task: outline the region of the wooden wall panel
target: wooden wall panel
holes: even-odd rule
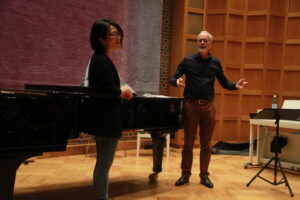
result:
[[[222,101],[221,96],[220,94],[216,94],[215,97],[214,101],[216,109],[217,116],[218,115],[219,115],[221,111],[222,106],[221,105],[222,102],[221,99]]]
[[[237,102],[239,102],[239,96],[236,94],[224,94],[224,105],[227,105],[222,107],[223,109],[223,110],[222,114],[225,115],[233,115],[235,116],[239,114],[239,108]]]
[[[289,65],[293,66],[297,65],[298,67],[300,64],[300,58],[299,54],[300,50],[300,44],[288,44],[287,46],[286,44],[286,49],[284,58],[285,60],[284,65],[290,66]]]
[[[208,0],[210,1],[206,1],[208,9],[226,9],[227,7],[227,0]]]
[[[299,12],[300,10],[300,4],[299,0],[289,0],[289,4],[288,9],[289,7],[288,11],[291,12]]]
[[[224,41],[214,41],[212,45],[211,51],[214,56],[218,58],[221,62],[224,60]]]
[[[266,77],[264,81],[264,88],[265,90],[274,91],[274,90],[276,91],[280,90],[280,86],[281,74],[280,70],[266,70]]]
[[[258,107],[258,109],[267,108],[271,108],[272,101],[273,97],[273,93],[272,95],[264,95],[263,98],[263,102],[261,107]],[[282,106],[281,102],[278,102],[278,106],[280,107]],[[274,94],[277,94],[278,95],[275,91]]]
[[[206,30],[210,32],[214,37],[219,36],[224,36],[225,32],[225,15],[223,14],[209,14],[207,18],[207,26]]]
[[[221,133],[220,128],[221,124],[220,126],[220,122],[218,119],[216,122],[215,128],[213,134],[212,140],[215,141],[220,141],[221,139]]]
[[[189,0],[189,7],[193,8],[197,8],[202,9],[204,8],[204,0]]]
[[[243,16],[239,15],[235,15],[231,14],[229,15],[228,24],[228,36],[232,36],[239,37],[243,36]]]
[[[269,33],[269,37],[273,39],[282,39],[283,37],[284,31],[283,26],[284,28],[284,18],[282,17],[274,16],[270,16]],[[283,28],[278,28],[278,27],[282,27]]]
[[[282,95],[282,102],[285,100],[292,100],[299,99],[299,96],[297,95]]]
[[[247,43],[245,49],[245,64],[259,64],[264,63],[264,59],[265,51],[264,53],[265,48],[264,47],[264,43],[258,42],[254,43]]]
[[[247,24],[246,37],[265,37],[266,29],[266,24],[267,24],[266,20],[266,16],[248,16],[247,20]]]
[[[229,7],[230,9],[239,10],[244,10],[245,5],[245,1],[237,0],[230,0],[229,3]]]
[[[285,12],[286,8],[286,0],[271,0],[271,11],[276,11]]]
[[[267,10],[267,6],[268,6],[267,4],[268,0],[261,0],[257,1],[253,0],[248,0],[248,10],[250,11],[254,11]]]
[[[266,66],[271,66],[277,68],[281,68],[282,64],[282,57],[283,47],[281,43],[269,43],[267,47],[266,58]]]
[[[239,141],[247,141],[249,140],[250,126],[250,125],[248,120],[245,120],[241,121],[241,126],[240,130]]]
[[[285,91],[295,92],[299,92],[300,82],[300,68],[299,71],[285,71],[283,77],[283,88],[281,88]]]
[[[186,55],[191,55],[197,52],[196,40],[193,40],[189,39],[188,41],[187,39],[186,48]]]
[[[228,119],[230,120],[223,120],[223,123],[222,128],[220,133],[222,141],[236,141],[236,137],[237,139],[239,136],[239,134],[237,130],[238,128],[238,121],[236,120],[232,120]]]
[[[278,95],[278,108],[282,106],[284,100],[289,99],[296,99],[300,100],[300,58],[299,54],[300,50],[300,0],[204,0],[199,2],[200,6],[196,4],[197,0],[180,0],[188,6],[181,8],[184,16],[191,16],[196,15],[203,16],[200,28],[207,30],[214,36],[214,40],[211,52],[215,56],[220,59],[225,73],[227,77],[230,81],[235,81],[243,77],[249,81],[249,85],[245,90],[237,91],[229,91],[222,88],[216,80],[215,86],[215,102],[217,114],[217,126],[214,132],[213,140],[220,140],[241,142],[249,140],[249,113],[253,113],[262,108],[270,108],[274,94]],[[185,21],[182,27],[184,30],[183,41],[179,46],[183,44],[186,47],[181,56],[194,53],[196,49],[195,44],[196,43],[197,31],[188,31],[188,26],[195,26],[187,21]]]
[[[242,47],[242,43],[240,42],[231,41],[227,43],[227,49],[226,53],[227,61],[228,64],[241,64],[242,60],[242,50],[241,52]]]
[[[247,86],[247,90],[261,90],[263,86],[263,70],[261,69],[245,69],[244,72],[244,77],[248,80],[250,84]]]
[[[300,17],[295,17],[288,19],[287,30],[287,37],[285,38],[290,39],[300,39]]]
[[[262,105],[262,97],[259,95],[243,95],[242,98],[242,110],[241,114],[247,116],[250,114],[248,113],[254,113],[258,110],[257,109],[263,108]]]
[[[188,22],[189,20],[188,27],[188,34],[197,34],[195,35],[199,34],[202,29],[203,23],[203,16],[199,14],[191,13],[189,13],[188,16]]]
[[[235,81],[239,80],[241,76],[240,73],[241,75],[241,70],[240,68],[236,68],[232,67],[233,68],[229,67],[226,67],[225,75],[226,74],[227,74],[227,78],[230,80]]]

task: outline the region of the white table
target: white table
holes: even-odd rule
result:
[[[259,148],[261,148],[260,139],[259,140],[260,136],[261,126],[266,127],[276,127],[275,120],[257,119],[250,119],[250,135],[249,154],[249,164],[261,164],[263,160],[262,156],[261,155],[262,150]],[[283,120],[279,120],[279,128],[286,128],[300,130],[300,121]],[[253,158],[254,157],[253,152],[253,140],[254,142],[253,130],[256,125],[257,127],[257,139],[258,137],[257,144],[257,154],[256,152],[257,159],[257,163],[254,163]]]

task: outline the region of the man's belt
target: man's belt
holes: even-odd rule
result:
[[[212,101],[212,100],[198,99],[186,99],[186,101],[196,104],[203,105],[205,105]]]

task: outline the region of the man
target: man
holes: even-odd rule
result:
[[[181,171],[182,169],[181,177],[176,181],[175,185],[180,186],[189,182],[189,178],[191,174],[191,170],[193,158],[193,147],[196,135],[198,124],[200,127],[199,135],[200,137],[200,183],[209,188],[213,188],[213,184],[208,177],[209,175],[208,168],[211,156],[211,140],[215,124],[214,88],[214,81],[216,77],[223,88],[230,90],[243,89],[248,83],[245,79],[241,79],[235,83],[228,81],[223,72],[221,64],[219,60],[210,54],[210,50],[212,45],[213,37],[208,31],[201,31],[197,37],[197,53],[193,55],[185,57],[178,66],[176,73],[171,77],[170,82],[171,85],[179,87],[184,87],[184,108],[183,112],[184,134],[184,145],[182,153]],[[186,79],[185,84],[182,78],[181,78],[185,73]]]

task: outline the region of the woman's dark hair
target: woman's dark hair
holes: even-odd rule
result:
[[[119,25],[115,22],[111,20],[107,19],[102,19],[98,20],[93,24],[90,35],[90,42],[91,48],[95,51],[99,51],[103,53],[105,52],[103,45],[100,43],[99,38],[106,39],[108,34],[109,28],[111,25],[115,27],[117,29],[120,36],[121,37],[120,40],[121,45],[122,45],[123,35],[123,31]]]

